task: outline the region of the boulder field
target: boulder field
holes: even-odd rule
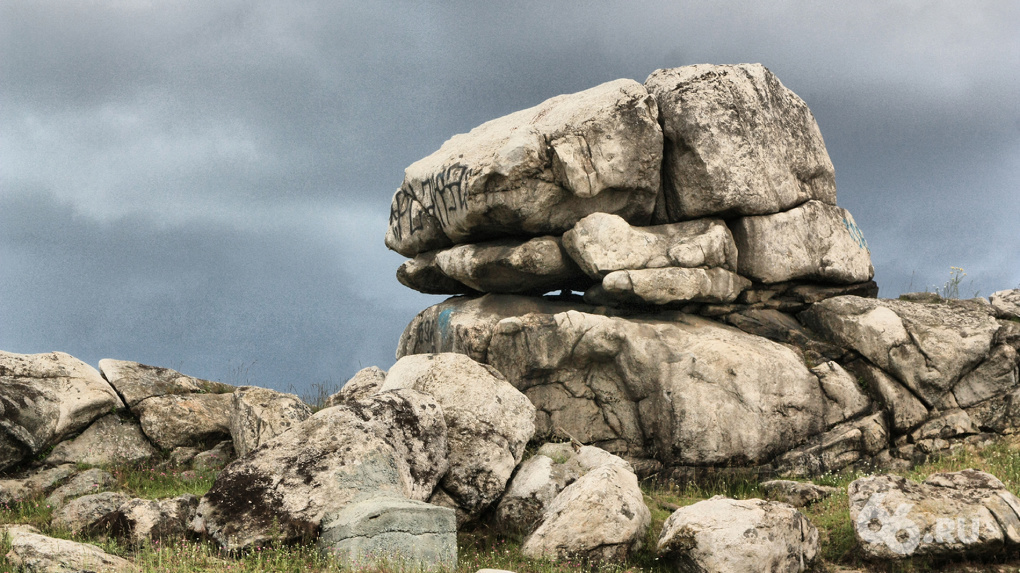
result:
[[[621,80],[551,99],[452,137],[434,153],[408,167],[392,201],[385,245],[409,259],[396,270],[399,282],[422,293],[454,295],[422,311],[404,328],[390,371],[366,367],[315,411],[292,394],[197,379],[169,369],[107,358],[96,369],[66,354],[0,354],[0,503],[46,494],[55,506],[54,522],[73,531],[104,529],[128,541],[187,533],[207,536],[233,552],[276,542],[315,541],[320,549],[359,567],[379,553],[432,565],[456,567],[458,529],[483,520],[522,535],[525,555],[556,560],[620,561],[643,545],[651,520],[637,480],[650,476],[677,482],[733,470],[771,477],[805,478],[846,468],[899,470],[958,445],[1020,428],[1020,288],[962,302],[921,294],[879,300],[867,242],[851,214],[837,205],[834,170],[809,107],[760,64],[690,66],[656,71],[643,83]],[[891,476],[858,480],[850,486],[851,519],[863,552],[876,560],[918,555],[984,555],[1020,544],[1020,503],[994,477],[972,471],[933,475],[922,485]],[[818,554],[819,532],[796,508],[832,493],[796,482],[776,481],[762,487],[786,501],[711,499],[676,511],[657,539],[659,555],[695,571],[805,570]],[[222,469],[206,495],[142,501],[110,490],[112,477],[98,469],[79,472],[76,465],[137,463],[158,457],[177,465]],[[13,563],[48,563],[45,551],[69,551],[110,569],[128,566],[90,548],[49,540],[28,526],[5,527]]]

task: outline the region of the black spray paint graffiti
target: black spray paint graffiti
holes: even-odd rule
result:
[[[389,221],[397,240],[401,240],[405,231],[411,236],[424,227],[424,216],[435,218],[443,228],[450,223],[451,213],[466,209],[468,197],[467,183],[469,178],[478,172],[460,164],[454,164],[418,182],[404,184],[397,192],[392,203]]]
[[[851,236],[860,248],[867,250],[870,255],[870,250],[866,241],[864,238],[863,234],[854,222],[849,221],[846,217],[842,218],[844,225]]]

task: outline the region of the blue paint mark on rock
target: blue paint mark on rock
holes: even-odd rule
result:
[[[847,230],[861,249],[865,249],[870,253],[866,240],[864,238],[862,233],[855,223],[851,222],[844,216],[842,220]]]
[[[445,341],[447,336],[450,324],[450,320],[454,310],[449,308],[442,311],[437,318],[437,325],[441,338]]]

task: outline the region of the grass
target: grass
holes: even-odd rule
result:
[[[47,535],[92,543],[111,553],[131,559],[141,572],[318,572],[349,571],[333,558],[319,553],[313,545],[280,545],[261,548],[242,555],[227,555],[213,542],[189,538],[172,538],[133,546],[99,535],[75,534],[49,526],[51,511],[40,496],[0,507],[0,523],[25,523],[35,526]],[[820,531],[821,551],[815,571],[838,571],[843,568],[909,573],[933,570],[978,571],[1002,564],[993,561],[946,563],[917,558],[893,563],[871,564],[861,560],[850,521],[846,487],[864,474],[858,470],[818,476],[813,482],[837,487],[840,491],[828,498],[801,510]],[[651,511],[652,523],[642,549],[627,562],[602,566],[599,570],[608,572],[671,571],[670,565],[656,556],[653,550],[663,523],[677,506],[685,506],[720,494],[739,499],[763,497],[757,479],[732,475],[722,475],[704,482],[681,484],[644,482],[645,501]],[[521,554],[522,537],[502,535],[484,523],[458,533],[459,558],[458,573],[473,573],[481,568],[501,569],[524,573],[562,573],[591,570],[591,566],[575,561],[557,563],[528,559]],[[919,481],[936,472],[975,468],[995,474],[1015,494],[1020,494],[1020,438],[1008,437],[983,448],[966,447],[916,468],[905,477]],[[110,468],[121,490],[136,497],[163,498],[189,493],[201,496],[211,487],[216,471],[170,470],[157,465]],[[395,562],[382,564],[372,570],[399,573],[414,571],[414,567]],[[10,548],[6,540],[0,539],[0,573],[16,571],[3,556]],[[1020,570],[1020,556],[1013,554],[1006,570]]]

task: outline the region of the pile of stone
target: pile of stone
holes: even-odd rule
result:
[[[541,441],[574,438],[625,458],[640,475],[661,474],[683,479],[735,467],[755,469],[765,475],[809,476],[852,466],[902,467],[966,441],[980,441],[1018,427],[1020,330],[1014,320],[1018,290],[994,294],[992,300],[946,301],[936,296],[878,300],[869,250],[852,216],[837,206],[833,170],[816,122],[805,104],[761,65],[699,65],[654,72],[643,85],[624,79],[556,98],[450,138],[437,152],[409,166],[393,200],[386,245],[411,258],[396,273],[402,283],[421,292],[459,294],[422,311],[404,330],[396,356],[456,351],[497,369],[537,407],[536,435]]]
[[[807,106],[762,65],[717,66],[701,65],[654,72],[643,85],[631,80],[616,80],[576,94],[555,97],[537,106],[486,123],[445,143],[438,151],[406,168],[403,184],[393,198],[386,245],[411,259],[398,269],[398,280],[413,289],[432,294],[492,293],[540,295],[554,290],[585,291],[586,302],[612,306],[666,306],[696,310],[698,305],[748,305],[784,294],[792,300],[851,292],[876,294],[869,250],[850,213],[836,206],[835,174],[816,123]]]

